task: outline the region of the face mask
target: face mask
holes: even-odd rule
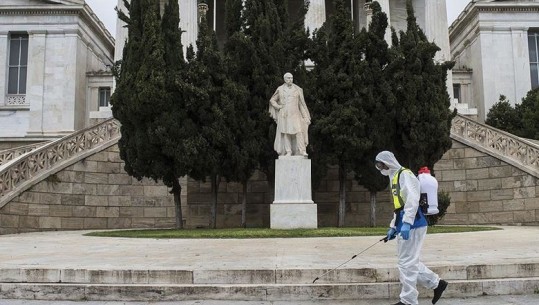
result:
[[[384,169],[380,171],[382,175],[386,176],[390,176],[388,175],[390,174],[388,169]]]

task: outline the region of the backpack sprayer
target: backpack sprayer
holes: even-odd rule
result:
[[[388,241],[388,237],[384,237],[362,251],[354,255],[348,260],[336,267],[315,278],[312,283],[314,284],[315,282],[321,278],[337,269],[346,264],[355,258],[359,255],[365,252],[376,245],[377,244],[382,241],[384,241],[384,243]]]

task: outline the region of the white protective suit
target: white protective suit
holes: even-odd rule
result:
[[[429,289],[433,289],[438,286],[440,279],[438,275],[433,272],[422,263],[420,261],[420,253],[427,230],[427,226],[414,227],[414,222],[417,225],[416,215],[419,205],[420,192],[418,179],[409,171],[403,171],[400,176],[399,183],[403,200],[405,203],[402,217],[402,221],[411,224],[410,236],[408,240],[404,240],[401,236],[397,236],[398,253],[398,265],[400,281],[402,285],[400,296],[400,301],[405,304],[418,305],[418,292],[416,287],[417,283]],[[382,174],[389,176],[390,185],[394,176],[402,166],[396,159],[393,153],[386,151],[382,151],[376,156],[376,160],[384,163],[390,170],[381,170]],[[396,228],[396,215],[395,213],[390,226]],[[403,222],[398,221],[397,232],[400,232],[400,227]]]

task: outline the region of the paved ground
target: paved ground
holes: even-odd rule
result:
[[[188,301],[166,302],[76,302],[54,301],[40,301],[18,300],[0,300],[0,304],[5,305],[386,305],[394,303],[387,300],[351,301],[322,301],[310,302],[302,301],[286,302],[282,301],[268,302],[262,301],[252,302],[230,301]],[[441,299],[436,305],[483,305],[487,304],[502,305],[526,305],[539,304],[539,295],[532,295],[530,296],[499,296],[459,299]],[[422,299],[419,304],[424,305],[431,304],[430,299]]]
[[[394,241],[377,243],[379,237],[308,238],[294,239],[247,239],[243,240],[217,239],[181,240],[177,239],[147,239],[105,238],[84,236],[82,231],[65,232],[45,232],[0,236],[0,269],[29,268],[87,269],[110,270],[234,270],[265,269],[332,269],[374,243],[373,247],[347,264],[342,268],[396,267],[396,245]],[[442,266],[479,264],[494,265],[506,264],[539,263],[539,227],[503,227],[503,230],[470,233],[428,234],[423,251],[423,261],[429,266]],[[200,305],[387,305],[398,300],[337,301],[285,302],[194,301],[150,303],[146,302],[89,302],[0,300],[0,305]],[[539,304],[539,294],[524,296],[499,296],[464,299],[442,299],[437,305],[481,305],[488,304],[505,305],[513,304],[520,305]],[[430,304],[430,300],[424,299],[419,304]]]
[[[379,237],[306,238],[282,239],[150,239],[108,238],[84,236],[82,231],[32,233],[0,236],[0,268],[57,268],[154,270],[224,270],[277,269],[332,269],[378,241]],[[504,227],[503,230],[469,233],[428,234],[423,248],[422,259],[427,266],[437,266],[487,264],[539,263],[539,227]],[[386,243],[380,242],[364,253],[358,256],[344,267],[354,268],[377,267],[396,267],[396,241]]]

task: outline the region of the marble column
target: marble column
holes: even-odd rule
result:
[[[310,0],[309,9],[305,17],[305,27],[309,30],[311,34],[315,29],[320,28],[326,19],[325,2],[327,0]],[[327,1],[333,1],[329,0]]]
[[[8,31],[4,32],[0,32],[0,72],[7,77],[8,73],[7,63],[8,61],[7,56],[8,52],[7,48],[9,44],[8,39]],[[0,96],[1,98],[0,103],[0,107],[7,104],[7,86],[6,88],[7,81],[2,81],[4,82],[0,82]]]
[[[185,51],[188,46],[192,44],[196,52],[196,41],[198,33],[198,23],[197,19],[198,13],[197,7],[198,1],[194,0],[179,0],[180,20],[180,28],[185,31],[182,35],[182,44]]]
[[[391,19],[391,12],[390,7],[389,0],[377,0],[381,7],[382,11],[386,13],[388,21],[388,23]],[[388,28],[386,30],[385,39],[388,44],[391,45],[391,28],[389,25]]]
[[[46,30],[41,31],[35,31],[29,32],[29,47],[28,62],[27,85],[27,93],[26,95],[27,101],[30,105],[30,116],[28,134],[31,135],[43,135],[43,119],[45,92],[45,67],[47,43]]]
[[[514,97],[513,101],[519,102],[525,97],[527,93],[531,88],[530,62],[529,59],[528,38],[528,27],[511,27],[512,52],[514,64],[513,66],[514,72]]]

